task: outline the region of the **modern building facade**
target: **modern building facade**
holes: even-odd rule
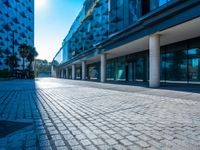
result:
[[[148,82],[150,87],[159,87],[161,83],[177,83],[200,84],[200,1],[198,0],[86,0],[80,13],[70,29],[69,33],[63,41],[62,47],[53,59],[52,76],[60,78],[91,80],[106,82],[112,81],[137,82]]]
[[[26,44],[31,46],[34,47],[34,0],[1,0],[0,3],[0,52],[1,50],[0,57],[0,70],[9,68],[5,63],[4,59],[5,60],[7,56],[12,55],[19,55],[18,52],[18,48],[20,44]],[[21,62],[19,62],[19,65],[21,65]]]

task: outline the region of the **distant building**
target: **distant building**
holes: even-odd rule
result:
[[[53,59],[52,75],[59,78],[90,80],[94,80],[104,82],[117,82],[121,81],[128,82],[148,82],[150,87],[159,87],[161,83],[177,83],[200,84],[200,0],[86,0],[82,9],[73,24],[67,36],[63,41],[62,47]]]
[[[5,59],[7,55],[13,55],[13,52],[18,55],[18,47],[19,45],[24,43],[33,47],[34,47],[34,0],[1,0],[0,3],[0,55],[0,70],[8,68],[9,67],[5,65],[4,60]],[[20,63],[19,61],[19,65],[22,65],[21,61]]]

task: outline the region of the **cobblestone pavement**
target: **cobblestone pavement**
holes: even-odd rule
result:
[[[52,149],[59,150],[94,150],[98,149],[105,150],[134,150],[149,149],[154,150],[158,149],[169,150],[200,150],[200,94],[198,93],[165,90],[161,89],[152,89],[140,87],[106,84],[78,81],[74,81],[59,79],[44,78],[33,81],[21,81],[17,80],[0,82],[0,120],[6,120],[20,122],[28,122],[33,124],[29,126],[0,139],[0,150],[9,149],[14,149],[18,150],[22,149],[33,150],[37,149],[48,150]]]

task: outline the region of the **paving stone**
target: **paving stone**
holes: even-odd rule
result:
[[[121,143],[126,146],[132,145],[133,143],[126,139],[122,139],[124,140],[120,140]]]
[[[114,145],[120,143],[114,139],[110,138],[105,141],[110,145]]]
[[[79,141],[85,146],[91,145],[91,142],[87,139]]]
[[[78,141],[75,139],[71,139],[67,141],[70,145],[71,146],[75,146],[79,145]]]
[[[62,147],[57,147],[57,150],[68,150],[70,149],[65,146],[60,146]]]
[[[134,142],[143,148],[146,148],[150,146],[149,144],[143,141],[139,140],[139,141]]]
[[[127,139],[133,142],[136,141],[140,140],[135,136],[131,135],[128,136],[126,136]]]
[[[92,145],[88,145],[90,146],[85,146],[85,149],[88,150],[97,150],[99,149]]]
[[[63,140],[56,140],[55,143],[56,147],[66,146],[65,145],[65,144]]]
[[[139,146],[134,144],[135,145],[130,145],[126,147],[130,150],[142,150],[144,149]]]
[[[73,149],[71,150],[84,150],[84,148],[83,147],[79,145],[80,146],[74,146],[70,147]]]
[[[25,121],[29,121],[33,122],[33,126],[16,132],[3,139],[0,139],[0,149],[34,149],[38,148],[46,150],[57,149],[68,149],[67,145],[76,150],[93,150],[97,149],[116,150],[135,150],[139,149],[152,150],[160,149],[165,150],[189,149],[194,150],[199,149],[200,145],[200,120],[199,116],[200,112],[200,94],[196,92],[195,98],[189,99],[191,93],[159,89],[151,89],[139,87],[107,84],[96,83],[56,79],[46,78],[33,80],[17,80],[2,82],[0,84],[0,120]],[[16,90],[16,87],[23,87],[23,90]],[[8,99],[2,99],[7,93]],[[183,96],[187,94],[187,99]]]
[[[100,139],[93,139],[92,142],[96,145],[101,145],[106,144]]]

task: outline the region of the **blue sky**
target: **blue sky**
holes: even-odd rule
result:
[[[60,48],[63,40],[67,34],[73,22],[77,16],[83,5],[84,1],[85,0],[35,0],[35,46],[39,54],[40,55],[36,58],[42,59],[46,59],[49,61],[51,61],[56,53]]]

